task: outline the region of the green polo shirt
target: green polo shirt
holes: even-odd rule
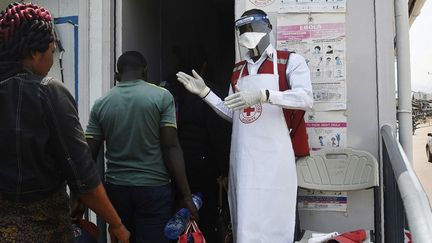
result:
[[[105,156],[107,160],[106,181],[111,184],[130,186],[158,186],[168,184],[171,180],[163,161],[160,143],[160,128],[168,126],[176,127],[175,107],[173,97],[167,90],[141,80],[118,82],[116,86],[105,95],[97,100],[92,108],[86,133],[86,137],[106,141],[106,151]]]

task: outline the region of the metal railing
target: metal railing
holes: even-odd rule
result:
[[[432,236],[432,211],[426,194],[413,170],[410,162],[407,158],[404,151],[399,143],[393,135],[392,128],[388,125],[384,125],[381,129],[381,133],[383,144],[384,202],[384,226],[385,242],[400,243],[404,243],[404,229],[406,228],[405,215],[411,232],[413,242],[420,243],[427,242],[431,242]]]

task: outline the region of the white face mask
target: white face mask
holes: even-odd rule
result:
[[[240,45],[248,49],[252,49],[256,47],[264,36],[266,35],[266,33],[256,32],[245,32],[239,36],[239,40],[238,41]]]

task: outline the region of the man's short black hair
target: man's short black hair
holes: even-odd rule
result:
[[[117,68],[119,73],[122,73],[129,70],[138,70],[141,68],[145,68],[147,67],[147,63],[144,57],[140,52],[134,51],[127,51],[120,56],[117,63]]]

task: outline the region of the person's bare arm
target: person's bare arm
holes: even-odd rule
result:
[[[183,155],[177,136],[177,132],[176,128],[168,126],[160,128],[160,136],[162,152],[165,165],[169,171],[170,175],[176,186],[181,196],[183,206],[187,208],[195,219],[198,219],[198,213],[196,208],[193,202],[191,192],[188,183],[186,175],[184,162]]]
[[[94,211],[98,215],[105,219],[105,220],[109,225],[109,231],[112,242],[129,242],[129,238],[130,234],[122,223],[120,218],[117,214],[115,210],[110,202],[101,183],[98,187],[88,193],[81,196],[81,200],[86,206]],[[94,161],[97,161],[98,154],[103,141],[87,137],[86,139],[88,144]]]
[[[81,195],[80,198],[83,203],[89,208],[93,210],[96,214],[104,219],[109,225],[109,232],[111,237],[111,241],[114,242],[120,241],[122,243],[128,243],[130,234],[129,232],[122,223],[120,218],[109,200],[101,182],[97,187],[90,191]]]
[[[122,223],[120,219],[108,198],[101,182],[87,144],[79,120],[75,102],[72,96],[63,84],[52,79],[48,79],[41,83],[46,90],[48,95],[45,100],[47,105],[47,121],[51,125],[52,143],[58,146],[57,148],[51,148],[51,154],[59,163],[59,165],[65,174],[66,179],[71,192],[78,197],[88,207],[110,224],[109,229],[113,242],[117,242],[118,238],[122,243],[129,242],[129,232]]]

